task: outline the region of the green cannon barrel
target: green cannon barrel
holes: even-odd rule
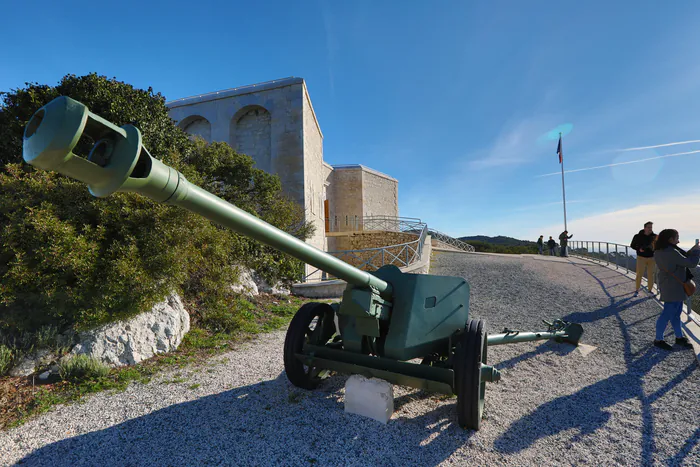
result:
[[[119,127],[90,112],[85,105],[62,95],[37,111],[27,125],[24,136],[23,155],[26,162],[38,168],[52,170],[86,183],[94,196],[105,197],[116,191],[136,192],[156,201],[181,206],[210,220],[277,249],[359,287],[373,287],[386,299],[391,299],[392,289],[390,284],[367,272],[358,269],[284,232],[195,185],[189,183],[181,173],[152,157],[143,145],[140,131],[132,125]],[[96,141],[86,159],[72,152],[84,132]]]

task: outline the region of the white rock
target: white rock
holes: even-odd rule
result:
[[[359,375],[353,375],[348,378],[345,388],[345,412],[356,414],[374,419],[384,424],[386,424],[393,414],[394,408],[394,402],[393,387],[389,382],[376,378],[368,379]]]
[[[35,370],[35,366],[36,362],[32,356],[28,356],[21,358],[19,362],[9,371],[9,375],[13,377],[22,377],[31,375]]]
[[[79,342],[71,351],[71,355],[85,354],[95,358],[111,366],[120,366],[138,363],[159,353],[175,350],[180,344],[184,335],[190,330],[190,318],[179,296],[174,294],[167,297],[165,301],[157,304],[150,310],[126,321],[111,323],[79,335]]]
[[[286,296],[291,293],[289,288],[280,283],[275,284],[271,285],[262,277],[258,273],[253,272],[253,276],[256,282],[258,290],[263,293]]]
[[[48,379],[51,374],[51,371],[45,371],[39,375],[39,379],[41,380],[45,380]]]
[[[37,367],[46,365],[52,361],[55,357],[47,350],[43,349],[31,354],[27,355],[21,358],[19,362],[10,370],[9,375],[15,377],[19,377],[28,376],[35,372]]]
[[[243,267],[239,267],[239,279],[237,284],[231,285],[231,289],[236,293],[242,294],[248,296],[255,296],[259,295],[258,287],[255,281],[253,271],[247,268]]]

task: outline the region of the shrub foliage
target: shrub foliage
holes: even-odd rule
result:
[[[62,379],[69,381],[76,382],[89,379],[97,379],[102,378],[108,375],[110,371],[109,367],[96,359],[85,355],[77,355],[65,360],[59,364],[59,373]]]
[[[47,325],[80,329],[133,315],[145,310],[174,290],[184,293],[186,301],[196,306],[194,319],[205,318],[209,307],[218,314],[227,303],[236,303],[229,286],[236,278],[236,264],[253,267],[270,280],[291,280],[300,276],[301,266],[299,262],[214,224],[182,209],[155,203],[138,195],[121,192],[103,199],[92,198],[85,185],[57,174],[36,170],[22,162],[22,139],[24,127],[35,111],[58,95],[66,95],[84,103],[90,110],[119,125],[132,123],[142,130],[145,145],[153,155],[178,169],[191,181],[263,219],[305,240],[312,232],[312,226],[303,221],[303,213],[297,205],[283,196],[279,178],[255,168],[252,158],[234,152],[228,144],[193,141],[169,119],[163,96],[91,73],[80,77],[68,75],[56,86],[32,84],[2,94],[0,102],[0,333],[31,331]]]

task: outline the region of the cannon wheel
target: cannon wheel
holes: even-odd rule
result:
[[[486,383],[481,381],[481,363],[487,363],[487,341],[483,320],[469,320],[456,348],[455,357],[455,381],[457,396],[458,425],[468,429],[479,430],[483,412]]]
[[[331,325],[333,320],[333,310],[328,304],[312,302],[305,304],[298,310],[290,323],[285,339],[283,357],[285,370],[287,377],[292,384],[298,387],[311,390],[316,388],[324,378],[318,368],[305,366],[295,355],[301,353],[304,343],[312,343],[318,345],[326,344],[327,339],[322,338],[322,332],[324,328],[324,321],[330,320]]]

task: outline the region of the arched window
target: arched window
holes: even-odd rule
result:
[[[211,123],[205,118],[198,115],[192,115],[182,120],[178,125],[181,129],[193,137],[202,137],[206,142],[211,142]]]
[[[269,173],[272,171],[271,150],[271,115],[265,108],[258,106],[250,106],[242,109],[235,114],[231,122],[231,146],[239,153],[248,155],[255,161],[256,167]]]

